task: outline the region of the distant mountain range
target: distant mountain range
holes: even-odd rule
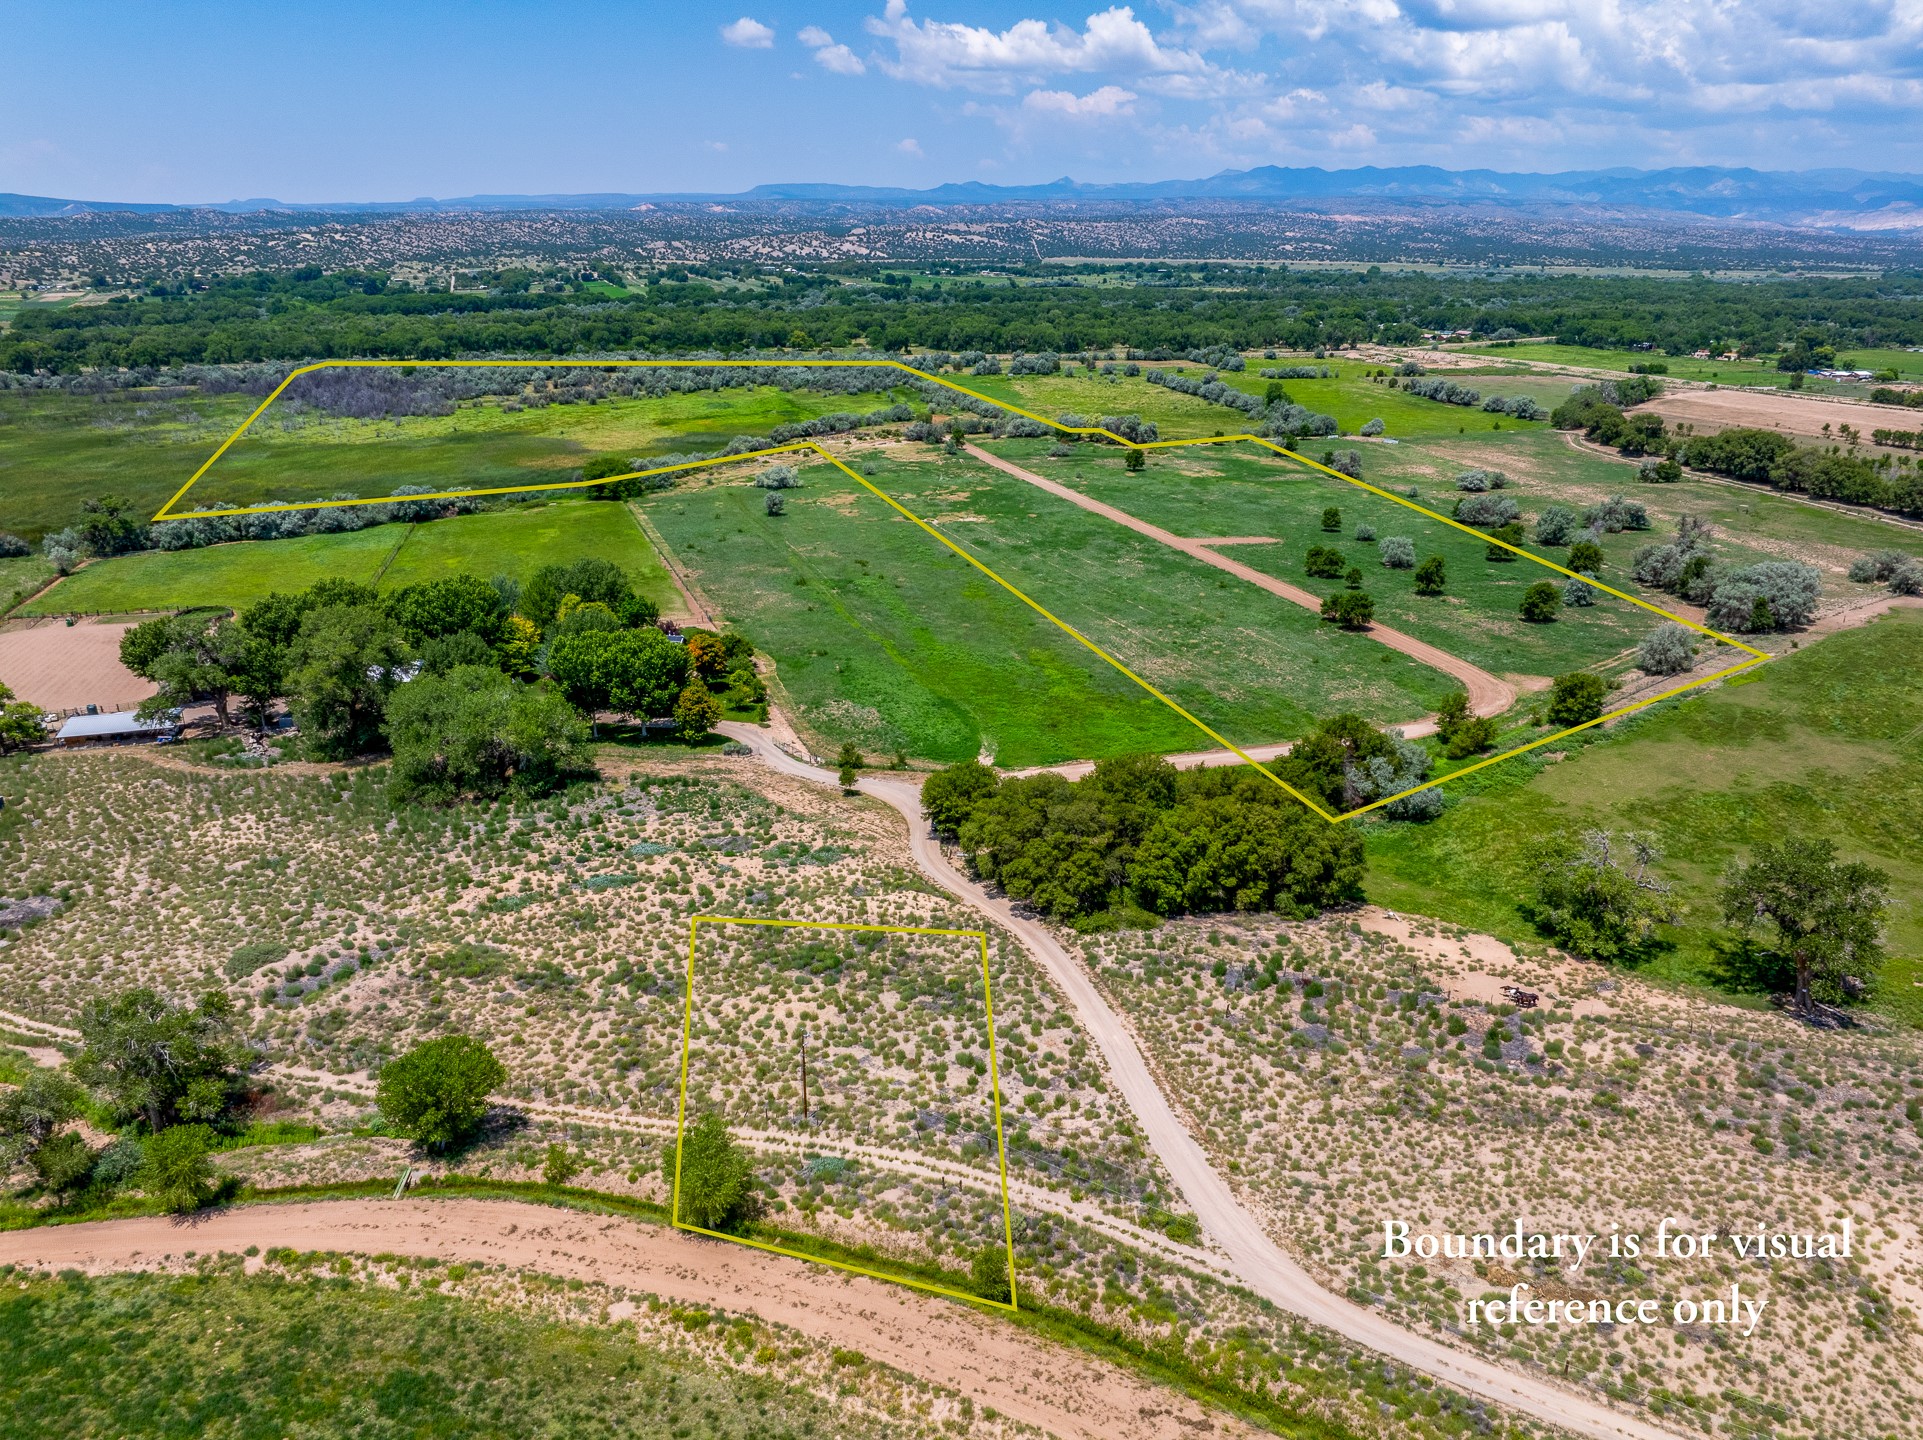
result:
[[[1503,207],[1582,210],[1599,219],[1608,212],[1669,213],[1733,222],[1860,230],[1923,230],[1923,176],[1845,170],[1770,172],[1746,168],[1692,167],[1647,171],[1623,168],[1538,174],[1478,170],[1456,171],[1424,166],[1336,170],[1266,166],[1194,179],[1086,185],[1067,178],[1036,185],[946,184],[922,190],[813,183],[768,184],[735,194],[661,194],[483,195],[390,202],[287,203],[267,198],[179,205],[84,201],[0,193],[0,218],[51,218],[100,214],[156,215],[182,211],[370,213],[549,210],[620,210],[671,204],[873,206],[890,209],[921,206],[991,207],[1011,203],[1171,203],[1205,201],[1322,209],[1339,202],[1367,202],[1374,208]]]

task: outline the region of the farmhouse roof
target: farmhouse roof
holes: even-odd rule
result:
[[[81,740],[169,734],[179,731],[179,721],[174,719],[140,720],[135,711],[95,714],[83,714],[72,716],[62,724],[56,738],[64,744]]]

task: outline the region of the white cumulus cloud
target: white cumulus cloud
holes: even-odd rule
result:
[[[750,49],[770,49],[774,44],[775,32],[771,27],[749,17],[744,16],[727,25],[720,27],[720,34],[725,44],[739,48]]]
[[[869,32],[895,45],[896,56],[882,65],[891,76],[927,85],[1006,91],[1018,80],[1037,81],[1055,75],[1111,72],[1121,74],[1207,74],[1214,68],[1198,51],[1164,45],[1128,6],[1115,6],[1088,16],[1081,30],[1037,19],[1024,19],[1003,30],[957,22],[915,19],[909,15],[906,0],[889,0],[884,15],[867,21]]]
[[[1116,85],[1105,85],[1080,97],[1067,90],[1034,90],[1023,98],[1023,109],[1033,112],[1075,119],[1112,118],[1130,114],[1138,97],[1135,93]]]
[[[812,49],[817,63],[833,73],[844,75],[860,75],[866,72],[866,65],[847,45],[835,43],[831,34],[818,26],[811,25],[799,31],[797,37],[802,44]]]

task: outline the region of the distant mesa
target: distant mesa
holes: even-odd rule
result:
[[[680,203],[803,206],[988,206],[1028,203],[1161,204],[1204,201],[1315,208],[1330,202],[1369,202],[1381,208],[1500,207],[1670,214],[1721,220],[1847,230],[1923,229],[1923,176],[1843,170],[1775,172],[1719,167],[1519,173],[1417,166],[1337,170],[1265,166],[1194,179],[1087,184],[1065,177],[1034,185],[993,185],[975,181],[945,184],[922,190],[812,182],[765,184],[731,195],[680,193],[502,194],[386,201],[288,202],[267,198],[172,204],[104,202],[0,193],[0,218],[52,218],[115,213],[148,215],[195,210],[237,214],[268,212],[380,213],[547,210],[641,210]]]

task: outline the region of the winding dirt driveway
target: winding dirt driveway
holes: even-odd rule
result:
[[[1184,538],[1006,460],[974,444],[966,444],[965,452],[991,467],[1176,550],[1286,600],[1320,614],[1323,598],[1214,551],[1209,540]],[[1373,640],[1458,679],[1468,691],[1470,711],[1477,716],[1493,716],[1507,711],[1517,699],[1517,689],[1498,677],[1442,649],[1379,623],[1364,633]]]
[[[1190,1440],[1199,1435],[1249,1436],[1257,1433],[1169,1388],[1151,1386],[1126,1371],[957,1303],[803,1262],[622,1219],[585,1215],[519,1202],[449,1198],[260,1205],[208,1212],[184,1221],[153,1217],[0,1233],[0,1263],[98,1273],[177,1267],[186,1251],[242,1253],[249,1246],[420,1257],[503,1266],[648,1292],[671,1301],[745,1311],[963,1394],[1029,1425],[1075,1440]]]
[[[1164,1095],[1130,1026],[1109,1006],[1084,969],[1043,925],[1015,913],[1006,900],[991,895],[954,868],[922,817],[918,782],[870,775],[859,780],[858,789],[895,807],[907,822],[913,858],[926,877],[1007,928],[1054,978],[1075,1010],[1078,1022],[1100,1047],[1114,1079],[1153,1148],[1212,1239],[1226,1253],[1244,1285],[1277,1306],[1471,1395],[1515,1409],[1548,1424],[1599,1440],[1674,1440],[1677,1433],[1611,1408],[1600,1400],[1400,1328],[1382,1315],[1329,1292],[1269,1237],[1254,1217],[1242,1207]],[[747,723],[724,722],[719,728],[780,773],[826,785],[838,785],[835,773],[800,761],[778,747],[767,732]]]

